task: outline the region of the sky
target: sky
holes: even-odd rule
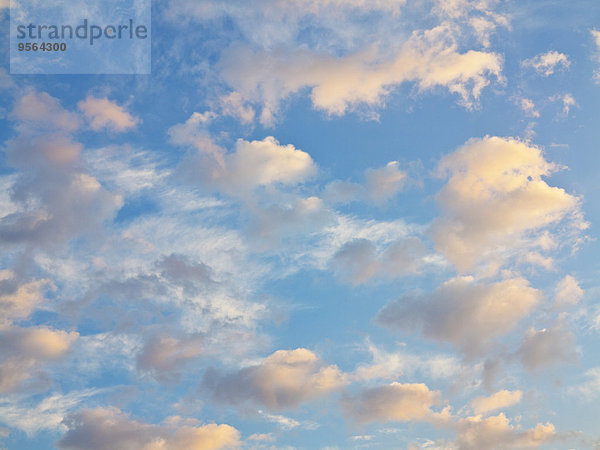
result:
[[[10,75],[9,2],[0,0],[0,247],[0,446],[9,449],[413,449],[600,449],[600,241],[600,4],[595,0],[190,0],[153,0],[151,75]]]

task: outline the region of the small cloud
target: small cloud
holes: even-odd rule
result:
[[[555,306],[569,306],[576,305],[584,296],[584,292],[579,285],[577,279],[570,275],[567,275],[557,283],[555,294]]]
[[[518,98],[518,103],[522,110],[530,117],[536,117],[536,118],[540,117],[539,111],[536,110],[536,106],[533,101],[527,98],[520,98],[519,100]]]
[[[575,344],[575,334],[567,329],[564,320],[560,320],[549,329],[534,330],[534,328],[530,328],[525,336],[522,340],[519,354],[522,362],[526,369],[533,372],[554,365],[565,363],[576,363],[578,360]]]
[[[395,382],[391,384],[365,389],[355,396],[345,397],[342,401],[342,405],[347,415],[360,424],[364,424],[376,421],[384,422],[393,421],[411,422],[416,421],[429,421],[435,413],[430,408],[434,405],[440,403],[441,397],[439,391],[430,391],[426,385],[421,383],[415,384],[404,384]]]
[[[252,401],[273,410],[279,410],[294,407],[302,403],[339,389],[346,384],[346,375],[339,370],[336,365],[326,365],[312,352],[306,349],[301,348],[294,350],[280,350],[272,354],[259,364],[244,368],[234,373],[224,374],[210,368],[205,375],[202,383],[217,402],[239,405],[247,401]]]
[[[103,129],[107,129],[116,132],[123,132],[136,127],[140,120],[139,118],[133,116],[115,102],[111,101],[106,98],[96,98],[89,95],[85,100],[78,103],[78,107],[83,113],[90,124],[91,128],[95,131],[99,131]]]
[[[549,52],[537,55],[522,62],[522,66],[533,68],[537,73],[546,77],[552,75],[557,68],[568,69],[570,65],[570,62],[567,55],[554,51],[549,51]]]
[[[496,410],[512,406],[520,402],[522,398],[522,391],[513,391],[503,390],[487,397],[477,397],[471,401],[471,406],[475,414],[480,415]]]
[[[595,47],[596,47],[595,52],[593,55],[593,59],[597,62],[600,63],[600,31],[598,30],[593,29],[591,30],[590,31],[591,35],[594,41]],[[597,83],[600,83],[600,68],[596,70],[594,74],[594,78]]]

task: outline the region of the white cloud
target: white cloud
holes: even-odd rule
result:
[[[535,105],[533,101],[527,98],[520,98],[519,101],[519,105],[521,108],[528,116],[537,118],[540,117],[539,111],[537,110]]]
[[[583,399],[589,401],[593,401],[596,397],[600,396],[600,367],[596,367],[586,371],[584,375],[585,375],[586,381],[578,385],[570,387],[569,390],[570,393],[579,395]]]
[[[432,412],[431,407],[440,403],[441,397],[439,391],[430,391],[426,385],[421,383],[415,384],[404,384],[395,382],[391,384],[365,389],[355,396],[347,396],[341,401],[346,414],[358,423],[363,424],[378,421],[386,422],[391,421],[429,421],[435,413]]]
[[[37,377],[43,374],[42,369],[43,365],[51,361],[57,360],[64,356],[71,346],[79,337],[79,333],[54,330],[44,327],[36,327],[22,328],[14,326],[0,328],[0,393],[16,391],[23,387],[24,383],[31,380],[35,382]]]
[[[232,92],[229,94],[221,97],[219,101],[222,114],[226,116],[231,116],[238,119],[242,124],[249,124],[253,122],[255,117],[255,111],[251,106],[244,104],[244,100],[241,94],[237,92]]]
[[[57,129],[66,132],[70,132],[74,131],[80,127],[82,123],[81,118],[76,114],[63,109],[58,99],[55,98],[44,92],[37,92],[33,91],[22,95],[15,104],[12,116],[16,119],[24,123],[26,127],[33,123],[37,127],[43,127],[44,131]]]
[[[117,103],[106,98],[97,98],[89,95],[85,100],[78,103],[78,107],[83,113],[93,130],[98,131],[106,129],[116,132],[123,132],[136,127],[140,121],[139,118],[133,116]]]
[[[179,417],[167,418],[162,425],[149,424],[132,419],[128,415],[113,407],[83,410],[66,418],[64,422],[69,431],[56,443],[60,449],[81,450],[99,450],[103,449],[126,450],[147,450],[154,449],[175,450],[184,448],[192,450],[231,448],[236,448],[240,446],[240,432],[229,425],[208,424],[204,425],[193,419],[186,420]]]
[[[452,343],[467,354],[477,353],[493,339],[501,336],[512,330],[520,320],[527,316],[540,301],[542,296],[541,292],[531,287],[526,279],[520,278],[513,278],[489,284],[479,284],[470,277],[458,277],[444,283],[431,293],[408,295],[390,303],[380,310],[377,316],[377,321],[386,327],[410,331],[420,329],[426,338]]]
[[[299,421],[290,417],[279,414],[272,414],[259,410],[258,409],[258,414],[265,420],[269,422],[277,425],[281,430],[285,431],[292,430],[297,428],[307,430],[315,430],[320,427],[318,423],[310,421]]]
[[[538,330],[530,328],[525,336],[522,340],[519,352],[523,365],[530,371],[536,371],[556,364],[575,363],[578,361],[578,357],[575,345],[576,339],[574,333],[567,329],[564,320],[560,320],[550,328]]]
[[[12,272],[4,272],[2,278],[3,283],[0,292],[0,311],[2,315],[0,319],[0,324],[10,323],[14,320],[27,318],[44,300],[44,292],[47,290],[55,290],[56,288],[49,279],[45,279],[32,281],[19,285],[14,289],[9,290],[13,292],[6,292],[4,286],[9,286],[16,281]]]
[[[555,290],[555,305],[560,307],[563,306],[568,306],[577,304],[584,296],[584,292],[579,285],[577,279],[570,275],[567,275],[559,281]]]
[[[540,54],[533,57],[522,62],[523,67],[532,67],[537,73],[546,77],[553,74],[557,68],[561,67],[566,70],[571,65],[567,55],[554,51],[549,51],[546,53]]]
[[[248,141],[238,139],[232,152],[227,152],[215,144],[203,128],[200,116],[195,113],[186,123],[174,126],[169,131],[172,141],[179,145],[193,145],[199,151],[189,156],[181,167],[191,180],[232,195],[241,196],[247,195],[248,191],[261,187],[284,185],[295,185],[308,179],[316,173],[317,168],[309,154],[290,145],[281,145],[275,138],[270,136],[260,141]]]
[[[426,254],[426,249],[422,242],[416,237],[409,237],[391,242],[380,253],[372,241],[365,239],[355,239],[344,244],[334,255],[332,261],[332,267],[335,272],[355,285],[361,284],[378,277],[394,278],[418,272],[423,264],[423,259]]]
[[[433,223],[432,232],[437,249],[463,272],[473,269],[476,263],[485,260],[491,265],[502,266],[512,254],[530,250],[541,245],[535,240],[528,240],[533,233],[540,234],[567,217],[573,234],[587,227],[580,214],[580,199],[567,193],[564,189],[548,185],[543,178],[558,170],[558,166],[545,160],[540,149],[518,140],[495,137],[486,137],[482,139],[472,139],[454,152],[442,158],[438,167],[439,175],[450,175],[449,181],[438,195],[438,201],[443,211],[442,216]]]
[[[450,29],[446,25],[422,32],[415,32],[401,48],[390,54],[372,46],[341,58],[306,50],[272,51],[255,51],[240,45],[224,50],[220,65],[221,73],[226,82],[248,101],[259,103],[263,106],[260,121],[267,126],[273,123],[279,110],[281,101],[308,87],[314,107],[333,115],[341,115],[361,105],[374,107],[381,106],[387,94],[395,87],[405,82],[413,82],[423,91],[445,86],[451,93],[459,95],[461,103],[470,107],[478,100],[484,87],[488,85],[491,77],[501,78],[502,59],[496,54],[471,50],[465,53],[459,53]]]
[[[164,334],[152,336],[143,344],[145,345],[137,357],[137,366],[142,370],[154,372],[159,379],[168,379],[188,361],[198,357],[205,351],[204,337],[198,334],[194,335],[186,336],[180,339]]]
[[[106,392],[106,389],[89,389],[85,390],[69,392],[68,394],[63,394],[55,393],[46,397],[35,405],[24,402],[9,401],[0,403],[0,420],[5,424],[9,426],[23,431],[29,435],[34,435],[42,430],[61,431],[67,430],[62,421],[68,413],[76,408],[84,401],[93,396]]]
[[[402,376],[413,376],[418,373],[422,375],[435,380],[442,379],[448,380],[458,378],[464,369],[457,357],[443,354],[431,355],[412,353],[403,350],[399,350],[392,352],[388,352],[377,347],[367,340],[367,347],[372,356],[372,362],[368,364],[361,364],[351,375],[354,380],[359,381],[386,380],[392,380],[397,379]]]
[[[542,445],[552,441],[558,436],[553,425],[549,423],[543,424],[539,424],[534,428],[522,430],[517,426],[511,424],[504,414],[498,414],[500,415],[483,418],[480,416],[475,416],[461,419],[456,426],[457,432],[457,438],[455,444],[460,450],[489,450],[501,448],[538,448]]]
[[[365,182],[360,184],[351,182],[335,180],[327,184],[323,192],[323,196],[326,201],[333,204],[340,203],[349,203],[357,201],[372,202],[378,204],[382,204],[396,196],[407,184],[408,176],[405,171],[400,170],[398,161],[391,161],[385,167],[377,169],[367,169],[365,172]]]
[[[471,407],[476,415],[480,415],[488,413],[488,412],[512,406],[520,402],[522,398],[522,392],[517,390],[515,391],[501,390],[488,397],[477,397],[471,401]]]
[[[79,127],[78,116],[63,109],[58,100],[45,93],[30,92],[18,99],[12,115],[19,120],[17,125],[18,135],[6,143],[7,160],[10,166],[20,169],[19,177],[12,188],[12,200],[22,207],[20,211],[3,217],[0,221],[0,241],[6,244],[34,244],[41,248],[53,248],[83,233],[102,228],[104,221],[113,217],[122,205],[122,198],[103,189],[98,180],[82,168],[81,154],[82,146],[69,135]]]
[[[324,365],[316,355],[307,349],[300,348],[295,350],[280,350],[272,354],[259,364],[244,368],[237,372],[229,374],[223,374],[213,369],[207,372],[202,383],[212,394],[214,399],[219,402],[239,405],[250,400],[274,410],[292,408],[302,403],[336,390],[346,384],[346,376],[334,365]]]
[[[590,32],[594,42],[596,48],[595,49],[595,53],[593,54],[593,58],[596,62],[600,63],[600,32],[599,30],[591,29]],[[594,74],[594,78],[598,84],[599,82],[600,84],[600,69],[597,69]]]

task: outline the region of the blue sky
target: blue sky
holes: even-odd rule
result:
[[[0,128],[0,438],[8,449],[404,448],[408,449],[597,448],[600,444],[597,416],[600,395],[599,204],[600,7],[596,1],[392,0],[259,0],[254,1],[168,0],[152,2],[152,75],[10,75],[8,30],[2,33]],[[9,29],[9,3],[0,1],[3,30]]]

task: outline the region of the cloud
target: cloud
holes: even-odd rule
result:
[[[34,280],[14,287],[14,283],[17,282],[13,273],[8,271],[0,272],[0,309],[1,315],[0,324],[5,323],[10,323],[14,320],[27,318],[44,300],[44,291],[51,290],[57,289],[50,280],[48,279]]]
[[[520,402],[522,398],[522,392],[518,390],[515,391],[501,390],[488,397],[477,397],[471,401],[471,407],[476,415],[481,415],[496,410],[512,406]]]
[[[28,244],[47,249],[57,248],[63,243],[83,233],[99,229],[105,221],[113,217],[122,205],[122,199],[120,195],[110,193],[103,189],[97,179],[85,171],[80,157],[82,146],[69,135],[78,127],[78,116],[63,109],[58,100],[45,93],[31,92],[17,100],[12,116],[20,121],[16,125],[18,135],[6,143],[6,154],[9,165],[20,170],[19,175],[11,189],[11,201],[20,206],[19,210],[0,219],[0,242],[7,244]]]
[[[317,167],[309,154],[290,145],[281,145],[275,138],[270,136],[260,141],[248,141],[238,139],[232,152],[227,152],[215,144],[201,125],[198,116],[192,116],[186,123],[174,126],[169,131],[172,141],[179,145],[194,145],[199,152],[189,156],[182,167],[191,180],[232,195],[243,196],[247,191],[261,187],[284,185],[295,185],[307,180],[316,173]]]
[[[265,420],[269,422],[277,425],[281,430],[285,431],[292,430],[297,428],[305,430],[316,430],[321,426],[317,423],[312,421],[299,421],[289,417],[279,414],[270,414],[260,410],[258,410],[259,415]]]
[[[570,275],[567,275],[559,281],[555,290],[555,305],[560,307],[576,305],[584,296],[584,292],[579,285],[577,279]]]
[[[327,184],[323,192],[323,196],[326,201],[333,204],[340,203],[349,203],[357,201],[372,202],[378,204],[382,204],[396,196],[406,185],[409,177],[405,171],[400,170],[398,161],[391,161],[385,167],[376,169],[367,169],[365,172],[365,182],[361,184],[336,180]]]
[[[537,55],[522,62],[522,66],[533,68],[537,73],[546,77],[552,75],[557,68],[561,67],[566,70],[571,65],[567,55],[554,51],[549,51],[549,52]]]
[[[392,380],[397,379],[401,376],[413,376],[417,373],[435,380],[444,379],[449,380],[458,378],[464,369],[457,357],[440,354],[434,355],[417,354],[399,350],[392,352],[388,352],[376,347],[367,339],[367,347],[372,356],[372,362],[368,364],[362,364],[351,374],[352,378],[358,381],[387,380]]]
[[[600,367],[596,367],[590,369],[585,372],[586,381],[578,385],[570,387],[569,389],[569,393],[579,395],[583,399],[588,401],[592,401],[600,395]]]
[[[399,165],[398,161],[392,161],[383,168],[379,169],[367,169],[366,173],[366,178],[367,190],[371,198],[377,202],[385,201],[397,194],[404,186],[406,179],[406,173],[399,170]]]
[[[222,115],[229,116],[239,119],[242,124],[249,124],[253,122],[255,117],[255,110],[250,106],[245,104],[242,95],[237,92],[232,92],[229,94],[221,97],[219,101]]]
[[[159,379],[166,379],[183,366],[186,362],[195,358],[202,354],[205,349],[204,341],[204,337],[198,334],[187,336],[181,339],[163,334],[150,337],[144,344],[143,348],[137,357],[137,365],[139,369],[154,372]]]
[[[308,236],[319,231],[325,226],[332,222],[333,216],[331,212],[318,197],[310,197],[306,198],[294,198],[291,203],[273,204],[266,206],[246,205],[251,215],[248,227],[248,232],[254,247],[260,250],[273,250],[282,248],[282,241],[295,236]]]
[[[25,94],[19,98],[14,107],[12,117],[17,120],[24,123],[26,127],[32,124],[38,127],[42,127],[43,131],[58,129],[68,133],[76,130],[81,126],[82,122],[81,118],[76,114],[63,109],[58,99],[55,98],[44,92],[37,92],[33,91]]]
[[[461,419],[456,426],[457,432],[456,447],[461,450],[483,450],[503,448],[537,448],[544,444],[553,441],[557,436],[554,426],[549,423],[543,424],[539,423],[535,428],[525,430],[521,430],[516,426],[511,424],[504,414],[498,414],[500,415],[483,418],[480,416],[475,416]]]
[[[560,320],[550,328],[538,330],[530,328],[522,340],[519,352],[521,360],[526,369],[530,371],[536,371],[553,365],[565,363],[576,363],[578,360],[575,344],[576,340],[574,333],[568,330],[563,320]]]
[[[98,131],[105,129],[116,132],[123,132],[136,127],[140,120],[129,113],[121,106],[114,102],[106,98],[97,98],[89,96],[84,100],[79,102],[78,107],[83,113],[85,117],[94,131]]]
[[[451,93],[459,95],[461,103],[470,107],[478,100],[484,87],[488,85],[491,77],[501,78],[502,59],[496,54],[471,50],[465,53],[459,53],[450,29],[444,25],[422,32],[416,32],[397,50],[385,53],[374,45],[343,57],[338,57],[303,49],[292,49],[268,51],[256,50],[239,44],[223,51],[219,66],[223,79],[247,101],[259,103],[263,106],[260,118],[261,124],[270,125],[275,121],[281,101],[309,87],[313,106],[332,115],[341,115],[361,105],[373,107],[381,106],[385,97],[397,86],[406,82],[413,82],[423,91],[441,87],[447,88]]]
[[[600,63],[600,31],[598,30],[593,29],[589,31],[596,47],[594,55],[593,53],[593,58],[596,62]],[[597,69],[594,74],[594,80],[598,83],[600,83],[600,69]]]
[[[312,352],[306,349],[301,348],[294,350],[280,350],[272,354],[259,364],[244,368],[234,373],[224,374],[212,369],[205,374],[202,384],[212,395],[214,399],[220,403],[226,403],[238,405],[246,401],[252,401],[273,410],[292,408],[302,403],[336,390],[346,384],[346,376],[334,365],[324,365],[320,359]]]
[[[55,330],[44,327],[34,327],[24,328],[12,326],[0,328],[0,394],[20,390],[25,382],[42,374],[41,368],[45,363],[59,359],[65,355],[74,341],[78,339],[80,333]]]
[[[536,107],[533,101],[527,98],[520,98],[519,101],[519,105],[521,108],[528,116],[538,118],[540,117],[539,111],[536,110]]]
[[[88,389],[80,391],[73,391],[66,394],[54,393],[44,398],[36,404],[32,404],[28,401],[15,401],[14,397],[8,401],[0,402],[0,421],[8,426],[21,430],[31,436],[45,430],[49,430],[53,432],[66,430],[63,424],[63,420],[67,414],[89,398],[106,392],[106,389]]]
[[[412,421],[429,421],[433,414],[431,407],[440,403],[441,397],[439,391],[432,391],[424,384],[404,384],[395,382],[391,384],[365,389],[355,396],[345,397],[342,402],[346,414],[358,423],[363,424],[378,421],[384,422],[393,421],[407,422]]]
[[[485,284],[478,283],[471,277],[458,277],[444,283],[431,293],[407,295],[388,304],[377,313],[377,322],[387,327],[409,331],[420,329],[426,338],[453,344],[469,355],[479,352],[493,339],[510,332],[520,320],[527,316],[540,301],[543,294],[529,285],[528,281],[522,278],[513,278],[493,283]]]
[[[477,262],[485,260],[491,265],[501,266],[512,254],[538,247],[545,251],[548,247],[535,240],[527,240],[534,232],[539,234],[568,217],[571,233],[576,233],[587,227],[580,214],[580,199],[567,193],[564,189],[548,185],[543,178],[558,170],[558,166],[545,160],[540,149],[521,141],[509,138],[487,137],[481,139],[471,139],[456,151],[442,158],[438,166],[438,174],[451,177],[437,197],[443,214],[432,226],[432,235],[437,249],[463,272],[472,270]]]
[[[376,246],[372,241],[365,239],[355,239],[344,244],[334,255],[331,263],[334,271],[343,278],[355,285],[361,284],[378,277],[394,278],[418,272],[423,263],[423,258],[426,253],[426,249],[422,242],[416,237],[407,237],[390,243],[379,253]]]
[[[61,440],[57,441],[58,448],[73,450],[103,450],[107,449],[122,450],[144,450],[157,449],[174,450],[184,448],[192,450],[208,449],[235,448],[240,447],[240,433],[234,428],[228,425],[218,425],[214,424],[200,425],[194,420],[187,420],[177,417],[168,418],[162,425],[149,424],[132,419],[116,407],[83,410],[66,418],[64,423],[68,430]]]

